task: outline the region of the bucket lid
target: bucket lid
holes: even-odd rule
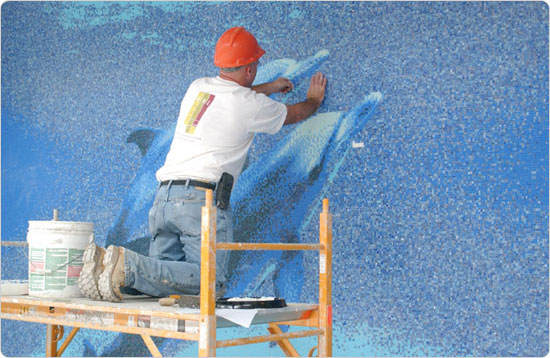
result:
[[[80,231],[93,232],[94,228],[94,224],[87,222],[79,222],[61,221],[51,220],[49,221],[29,221],[29,231],[34,230],[43,230],[76,231]]]

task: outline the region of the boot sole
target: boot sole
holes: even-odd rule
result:
[[[92,243],[85,250],[83,254],[83,266],[78,281],[80,291],[87,298],[95,300],[102,300],[98,285],[98,280],[100,265],[103,259],[103,253],[98,246]]]
[[[103,259],[104,269],[99,278],[98,287],[99,285],[99,291],[104,301],[119,302],[122,300],[122,297],[116,294],[113,289],[112,284],[112,276],[118,260],[119,256],[119,251],[118,247],[110,246],[106,251]]]

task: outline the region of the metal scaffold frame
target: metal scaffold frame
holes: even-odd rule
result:
[[[41,323],[46,324],[46,356],[61,356],[80,328],[113,331],[140,335],[151,353],[155,357],[162,357],[161,353],[151,338],[153,336],[198,341],[198,357],[214,357],[218,348],[274,341],[278,344],[286,356],[295,357],[300,356],[289,339],[318,336],[318,344],[308,352],[311,357],[316,349],[320,357],[332,357],[332,303],[331,299],[332,265],[332,216],[329,212],[329,200],[324,198],[319,227],[319,244],[289,243],[216,243],[216,208],[213,202],[213,190],[207,190],[205,204],[202,209],[201,248],[201,272],[200,313],[185,313],[169,307],[160,308],[155,299],[147,298],[140,300],[143,304],[139,306],[128,304],[86,300],[77,298],[65,299],[52,299],[23,296],[6,296],[1,298],[1,311],[0,318]],[[216,329],[228,326],[217,319],[215,282],[216,272],[216,254],[217,250],[306,250],[319,251],[319,304],[288,304],[301,314],[298,318],[287,320],[282,314],[277,319],[277,309],[272,309],[267,329],[269,334],[265,335],[223,340],[216,340]],[[283,333],[279,325],[302,327],[306,329]],[[74,327],[59,348],[58,345],[64,335],[64,326]],[[169,328],[151,323],[159,320],[174,322]],[[148,319],[149,324],[139,323],[144,317]],[[182,332],[178,326],[186,326]]]

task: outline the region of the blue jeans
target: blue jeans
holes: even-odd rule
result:
[[[151,239],[148,257],[126,249],[124,258],[125,264],[125,288],[131,288],[147,295],[158,297],[163,297],[173,294],[199,294],[200,290],[201,230],[201,209],[205,204],[205,192],[190,186],[180,185],[163,185],[158,189],[153,205],[149,213],[149,228],[151,235]],[[233,242],[232,214],[231,208],[224,210],[216,208],[216,238],[216,242]],[[229,261],[229,251],[217,251],[216,256],[216,293],[223,292]],[[123,290],[129,294],[132,290]]]

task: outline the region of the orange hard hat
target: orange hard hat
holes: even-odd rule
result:
[[[265,52],[259,45],[255,37],[243,27],[233,27],[222,34],[217,43],[215,48],[214,63],[217,67],[226,68],[230,68],[242,66],[249,64],[259,59]]]

